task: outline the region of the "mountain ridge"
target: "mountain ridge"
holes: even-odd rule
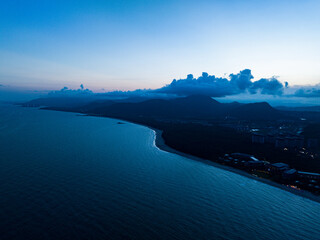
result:
[[[59,110],[77,112],[107,116],[118,117],[134,117],[188,119],[194,118],[197,119],[215,119],[234,118],[242,120],[275,120],[283,117],[283,114],[266,102],[262,102],[243,104],[237,102],[229,103],[222,103],[206,95],[190,95],[190,96],[167,99],[151,99],[139,102],[127,102],[124,100],[119,101],[115,100],[101,100],[89,101],[88,99],[80,101],[80,104],[76,104],[68,99],[69,101],[63,107],[62,100],[58,100],[58,104],[54,104],[47,99],[42,103],[40,99],[31,101],[31,104],[35,102],[39,105],[49,102],[50,104],[45,108],[48,109]],[[24,106],[30,106],[30,103],[25,103]]]

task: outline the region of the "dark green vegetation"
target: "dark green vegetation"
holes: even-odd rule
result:
[[[168,99],[153,99],[139,102],[132,102],[109,100],[101,100],[88,102],[71,106],[70,104],[63,107],[60,99],[57,104],[53,101],[45,100],[45,103],[51,102],[46,109],[54,110],[78,112],[88,114],[116,118],[126,120],[163,130],[163,137],[167,145],[177,150],[196,156],[214,161],[226,153],[241,152],[254,155],[259,159],[273,163],[280,162],[288,163],[292,167],[302,171],[320,172],[320,160],[317,154],[313,155],[313,158],[301,155],[297,149],[293,151],[280,148],[276,148],[274,144],[262,144],[252,143],[250,129],[246,131],[240,131],[236,128],[241,125],[265,125],[275,129],[280,125],[296,125],[307,126],[304,130],[304,134],[308,139],[310,137],[319,139],[320,127],[316,120],[320,119],[320,113],[314,112],[281,111],[273,108],[266,102],[247,104],[241,104],[236,102],[223,104],[206,96],[197,95],[182,98]],[[301,120],[307,113],[309,117],[308,121]],[[42,105],[40,100],[36,100],[37,104]],[[29,102],[26,106],[33,106]]]

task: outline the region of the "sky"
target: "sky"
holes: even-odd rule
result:
[[[2,0],[0,10],[0,87],[45,91],[60,89],[64,87],[75,88],[82,84],[96,92],[142,89],[146,88],[157,89],[169,84],[173,79],[184,79],[189,73],[197,77],[204,72],[220,77],[236,74],[245,69],[251,69],[254,80],[276,77],[282,83],[288,82],[289,86],[302,85],[316,85],[320,83],[320,0],[199,0],[195,1],[183,0],[117,0],[89,1],[79,0],[75,1],[13,0]]]

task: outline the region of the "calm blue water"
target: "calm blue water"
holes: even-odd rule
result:
[[[80,116],[76,114],[41,110],[5,105],[0,106],[0,239],[234,239],[304,239],[309,240],[320,239],[320,204],[276,188],[239,175],[157,149],[154,145],[154,132],[145,127],[129,123],[118,126],[117,120]]]

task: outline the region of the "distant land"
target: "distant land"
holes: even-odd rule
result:
[[[148,126],[162,131],[162,136],[166,145],[181,152],[205,159],[233,166],[260,176],[305,189],[320,193],[320,175],[317,183],[305,181],[302,171],[314,173],[317,179],[317,173],[320,173],[320,117],[319,106],[314,107],[294,108],[283,107],[275,108],[271,106],[266,102],[261,102],[245,104],[237,102],[221,103],[205,95],[192,95],[190,96],[167,99],[150,99],[138,98],[116,99],[100,99],[68,97],[53,97],[37,99],[21,104],[26,107],[42,107],[42,109],[74,112],[96,116],[116,118]],[[242,153],[254,156],[261,162],[259,167],[257,163],[249,166],[247,160],[243,159],[242,163],[238,164],[238,159],[232,158],[226,160],[224,156],[235,153]],[[300,177],[284,181],[283,172],[291,170],[292,175],[300,170]],[[274,163],[288,164],[276,173],[274,172],[269,176]]]
[[[290,107],[280,106],[278,107],[277,108],[277,109],[287,111],[297,111],[302,112],[300,111],[313,112],[320,112],[320,106],[314,106],[298,107]]]
[[[40,107],[44,107],[56,110],[71,111],[104,115],[115,115],[131,117],[137,116],[182,119],[193,118],[210,120],[214,119],[235,118],[245,120],[266,120],[278,119],[284,116],[282,112],[272,107],[266,102],[262,102],[243,104],[238,102],[226,103],[221,103],[205,95],[191,95],[193,96],[169,99],[143,99],[129,98],[126,100],[94,100],[90,98],[72,97],[62,97],[40,98],[22,104],[23,106]]]

